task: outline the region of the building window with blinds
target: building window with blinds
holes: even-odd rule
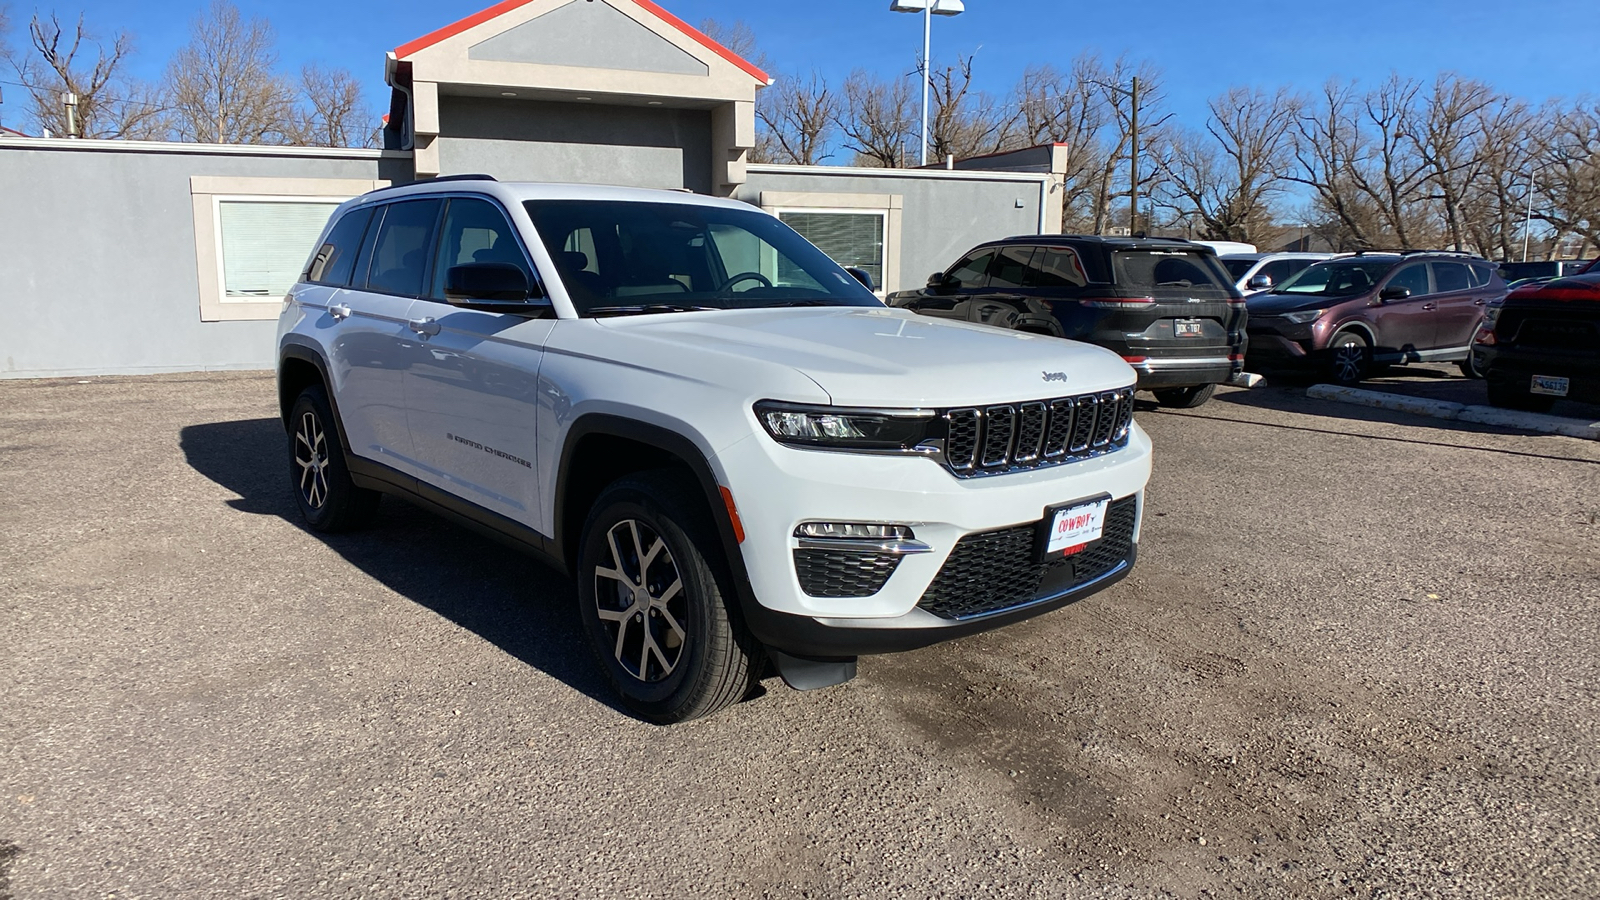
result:
[[[336,200],[229,198],[218,198],[216,210],[220,264],[221,298],[223,302],[255,301],[282,298],[297,281],[323,227],[339,204]]]
[[[882,290],[884,283],[886,213],[878,211],[841,210],[779,210],[778,217],[841,266],[861,268],[871,275],[874,286]]]

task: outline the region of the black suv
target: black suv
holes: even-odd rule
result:
[[[1216,386],[1243,371],[1246,304],[1211,248],[1181,240],[1037,235],[1010,238],[979,245],[946,271],[933,274],[925,289],[892,294],[887,302],[925,314],[1093,343],[1119,353],[1138,373],[1138,389],[1151,390],[1164,406],[1195,407],[1209,400]]]

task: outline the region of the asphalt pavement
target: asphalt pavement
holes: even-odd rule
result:
[[[1301,385],[1224,391],[1198,411],[1138,410],[1158,449],[1137,569],[1129,579],[1096,597],[1014,628],[902,655],[863,659],[855,682],[805,694],[769,679],[765,693],[709,719],[666,729],[634,720],[611,701],[577,630],[572,585],[533,561],[391,499],[374,530],[327,539],[297,525],[270,374],[0,382],[0,899],[253,897],[1397,897],[1593,898],[1600,895],[1600,445],[1308,400]]]

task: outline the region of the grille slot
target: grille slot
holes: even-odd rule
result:
[[[944,412],[948,432],[945,443],[945,466],[960,478],[1059,464],[1108,452],[1126,445],[1133,420],[1135,390],[1131,387],[1102,393],[993,406],[982,409],[962,408]]]
[[[987,468],[1006,464],[1010,459],[1012,439],[1015,429],[1015,408],[1010,406],[998,406],[985,409],[982,465]]]
[[[897,568],[902,557],[898,555],[855,551],[802,549],[793,551],[797,575],[802,588],[806,594],[813,597],[836,598],[867,597],[878,593]]]
[[[1053,558],[1041,564],[1036,558],[1039,523],[965,536],[958,543],[917,605],[921,608],[945,619],[967,619],[992,614],[1054,597],[1111,573],[1132,554],[1134,529],[1137,519],[1137,498],[1130,496],[1109,504],[1102,537],[1074,556]]]

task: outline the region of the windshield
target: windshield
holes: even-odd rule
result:
[[[1220,260],[1232,278],[1236,281],[1244,276],[1255,264],[1257,260],[1243,259],[1227,259],[1225,258]]]
[[[1371,290],[1396,263],[1392,260],[1341,260],[1315,263],[1271,291],[1276,294],[1300,294],[1324,296],[1355,296]]]
[[[1140,249],[1114,252],[1113,259],[1116,286],[1158,297],[1174,296],[1195,297],[1230,297],[1233,282],[1225,278],[1213,255],[1189,250]]]
[[[870,291],[810,243],[774,217],[758,211],[675,203],[581,200],[528,201],[525,206],[579,314],[587,316],[711,309],[743,309],[788,306],[882,306]]]

